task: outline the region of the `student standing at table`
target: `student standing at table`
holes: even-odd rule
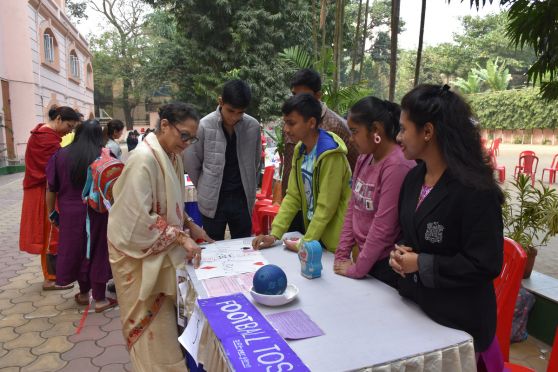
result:
[[[224,85],[222,94],[218,100],[219,105],[217,110],[201,119],[198,131],[199,142],[190,147],[184,154],[185,168],[197,190],[198,206],[202,216],[203,225],[209,236],[215,240],[223,240],[228,223],[232,239],[250,236],[252,232],[251,214],[256,198],[257,179],[262,149],[259,121],[244,113],[251,102],[251,92],[249,87],[243,80],[231,80]]]
[[[399,217],[404,239],[390,254],[390,266],[400,275],[396,285],[401,295],[415,301],[427,315],[440,324],[465,331],[473,336],[476,352],[492,351],[499,355],[499,349],[495,335],[496,327],[496,302],[493,281],[501,271],[503,255],[502,191],[495,182],[491,165],[482,148],[478,128],[473,123],[471,110],[462,98],[450,90],[448,85],[420,85],[405,95],[402,101],[401,128],[399,139],[406,159],[421,159],[422,163],[408,173],[400,194]]]
[[[295,148],[287,193],[281,204],[280,209],[272,224],[271,235],[261,235],[255,238],[252,243],[255,249],[269,247],[285,233],[298,211],[301,210],[305,229],[303,241],[319,240],[326,249],[333,252],[337,247],[345,213],[351,193],[350,185],[351,171],[346,155],[347,150],[343,142],[337,135],[319,128],[322,108],[319,101],[312,94],[302,93],[287,99],[282,108],[285,132],[299,143]],[[298,251],[298,244],[286,242],[288,250]]]
[[[382,260],[387,260],[390,252],[400,236],[400,230],[398,222],[398,199],[403,180],[410,169],[416,165],[414,161],[406,160],[400,147],[396,142],[396,137],[399,132],[399,124],[400,110],[397,104],[370,96],[362,99],[351,108],[348,117],[348,124],[352,133],[351,141],[361,154],[358,158],[352,183],[352,195],[347,211],[339,243],[335,255],[334,271],[338,274],[354,278],[361,278],[369,274],[382,277],[382,272],[372,271],[376,262]],[[351,262],[351,250],[356,244],[359,251],[358,258]]]
[[[177,338],[176,309],[176,266],[183,264],[185,257],[199,263],[201,251],[193,239],[209,240],[204,231],[190,220],[187,226],[190,232],[183,230],[184,215],[184,173],[181,153],[191,144],[197,141],[196,133],[199,117],[195,110],[187,104],[178,102],[165,105],[159,109],[159,120],[156,131],[147,135],[131,154],[122,173],[113,187],[114,203],[110,211],[108,226],[109,256],[117,292],[124,337],[126,341],[134,371],[185,371],[185,363]]]

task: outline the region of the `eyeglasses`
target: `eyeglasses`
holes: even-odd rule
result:
[[[182,141],[187,143],[190,144],[194,144],[198,142],[199,140],[196,136],[192,136],[189,132],[184,132],[179,130],[175,125],[171,124],[178,132],[180,135]]]

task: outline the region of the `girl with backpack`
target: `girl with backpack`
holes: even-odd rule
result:
[[[82,201],[82,191],[84,187],[90,164],[100,156],[103,145],[102,129],[98,121],[91,120],[79,125],[76,130],[76,135],[72,144],[58,151],[50,160],[47,166],[48,195],[51,193],[49,209],[54,211],[54,200],[57,199],[58,208],[59,218],[53,218],[59,226],[60,236],[58,250],[56,285],[65,286],[77,280],[79,285],[80,292],[75,295],[75,301],[80,305],[87,305],[89,301],[89,293],[92,289],[96,312],[101,312],[117,305],[116,300],[106,297],[105,293],[107,281],[112,277],[108,256],[107,238],[106,240],[108,213],[98,213]],[[88,246],[86,224],[87,216],[90,220],[90,250],[88,258]]]

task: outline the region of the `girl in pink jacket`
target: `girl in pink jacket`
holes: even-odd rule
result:
[[[340,240],[335,255],[334,271],[338,274],[354,278],[361,278],[369,274],[382,278],[382,274],[379,269],[374,270],[376,262],[389,258],[389,254],[400,235],[400,229],[398,221],[398,201],[400,189],[404,179],[409,170],[417,164],[413,161],[406,160],[396,140],[399,129],[400,108],[397,104],[369,96],[362,99],[351,108],[348,118],[348,124],[352,133],[351,140],[360,153],[352,179],[352,194],[346,214]],[[354,246],[358,247],[358,256],[351,259],[351,253]]]

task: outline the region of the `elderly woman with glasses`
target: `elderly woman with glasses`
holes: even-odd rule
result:
[[[198,265],[201,258],[201,251],[194,239],[210,240],[205,231],[195,224],[184,212],[184,194],[182,152],[197,139],[194,135],[198,129],[199,116],[191,106],[178,102],[162,106],[159,111],[159,120],[156,131],[147,135],[130,156],[122,173],[113,188],[114,204],[110,210],[108,228],[109,256],[119,301],[123,332],[135,371],[185,371],[184,359],[177,339],[176,314],[174,306],[176,302],[176,289],[175,268],[187,259]]]

